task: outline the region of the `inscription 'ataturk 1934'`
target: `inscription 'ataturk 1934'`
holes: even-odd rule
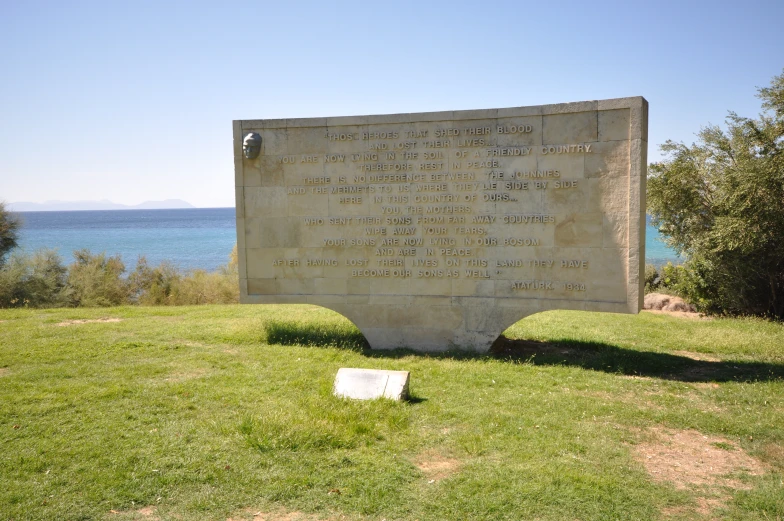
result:
[[[636,313],[640,307],[644,230],[644,186],[647,145],[647,102],[641,97],[568,104],[458,112],[311,119],[238,121],[234,122],[238,233],[243,303],[287,302],[320,304],[344,314],[360,328],[374,348],[404,346],[427,350],[460,347],[483,351],[511,323],[533,312],[563,308]],[[248,135],[261,137],[260,153],[254,158],[248,155]]]

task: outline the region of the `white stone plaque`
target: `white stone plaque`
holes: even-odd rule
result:
[[[409,378],[409,372],[405,371],[376,370],[370,369],[341,368],[337,373],[334,385],[334,394],[341,397],[365,400],[381,398],[387,398],[395,400],[403,400],[408,398]]]
[[[467,111],[326,118],[234,121],[237,224],[242,303],[312,303],[335,310],[355,322],[373,348],[409,347],[420,350],[445,350],[453,347],[485,351],[505,328],[528,315],[553,308],[631,313],[641,310],[644,258],[647,101],[639,97],[551,105]]]

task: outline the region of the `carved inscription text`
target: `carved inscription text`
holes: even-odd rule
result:
[[[484,350],[506,322],[538,310],[564,308],[635,312],[639,306],[640,212],[646,141],[640,127],[648,108],[641,98],[624,98],[599,109],[600,102],[518,109],[325,119],[235,122],[235,134],[254,132],[262,137],[261,155],[254,159],[237,157],[238,226],[243,302],[311,302],[336,309],[355,321],[375,347],[402,345],[427,349],[455,346]]]

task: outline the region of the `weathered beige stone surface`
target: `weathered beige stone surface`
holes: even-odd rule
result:
[[[367,400],[386,398],[398,401],[408,399],[410,374],[408,371],[398,371],[352,368],[340,368],[336,376],[333,389],[333,394],[339,397],[352,399]]]
[[[504,329],[527,315],[552,309],[568,309],[637,313],[642,307],[647,143],[647,101],[639,97],[551,105],[465,111],[324,118],[234,121],[235,180],[242,303],[312,303],[333,309],[355,322],[374,348],[410,347],[421,350],[443,350],[455,347],[485,351]],[[242,139],[250,131],[262,137],[261,154],[253,159],[243,158]]]

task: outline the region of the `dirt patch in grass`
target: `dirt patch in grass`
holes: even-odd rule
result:
[[[168,375],[165,379],[166,381],[175,382],[180,382],[203,377],[211,371],[205,368],[199,368],[191,371],[184,371],[172,373]]]
[[[176,340],[172,341],[171,345],[178,347],[202,347],[206,346],[202,343],[181,339]]]
[[[415,465],[425,476],[429,482],[439,481],[449,477],[458,472],[463,463],[460,460],[446,456],[435,451],[427,451],[418,455],[414,460]]]
[[[0,367],[0,377],[7,376],[9,373],[10,375],[10,369],[6,367]]]
[[[704,516],[709,516],[713,510],[724,505],[729,498],[728,489],[747,491],[750,487],[738,479],[738,474],[761,475],[766,470],[760,461],[750,456],[730,440],[720,437],[704,435],[694,430],[676,430],[664,428],[652,428],[647,431],[649,439],[638,444],[634,448],[635,458],[640,461],[655,480],[672,483],[676,488],[695,491],[697,506],[695,511]],[[673,511],[667,515],[676,515]]]
[[[716,517],[711,515],[714,510],[724,506],[724,501],[717,498],[713,498],[697,497],[695,505],[687,505],[662,509],[662,519],[695,519],[716,520]],[[693,516],[696,513],[698,517]]]
[[[748,488],[743,484],[727,475],[744,472],[751,475],[760,475],[764,473],[764,467],[759,461],[748,455],[730,440],[718,437],[704,435],[694,430],[675,430],[663,428],[649,429],[653,439],[638,444],[635,448],[637,457],[656,480],[672,482],[677,488],[688,488],[692,486],[723,486],[736,489]]]
[[[714,498],[698,497],[697,500],[697,507],[696,511],[700,514],[704,516],[710,516],[711,513],[718,508],[724,506],[726,498]]]
[[[680,351],[673,351],[672,354],[681,356],[697,361],[720,362],[723,360],[715,356],[703,353],[699,353],[679,350]]]
[[[284,511],[272,512],[262,512],[251,509],[247,509],[236,517],[230,517],[225,521],[338,521],[346,518],[342,516],[325,518],[311,514],[306,514],[298,511],[288,512]]]
[[[155,506],[148,506],[134,511],[122,511],[110,510],[110,514],[118,515],[115,519],[143,521],[158,521],[161,519],[157,515]]]
[[[93,323],[113,323],[123,321],[119,318],[105,317],[104,318],[94,319],[78,319],[68,320],[55,324],[60,327],[80,324]]]

